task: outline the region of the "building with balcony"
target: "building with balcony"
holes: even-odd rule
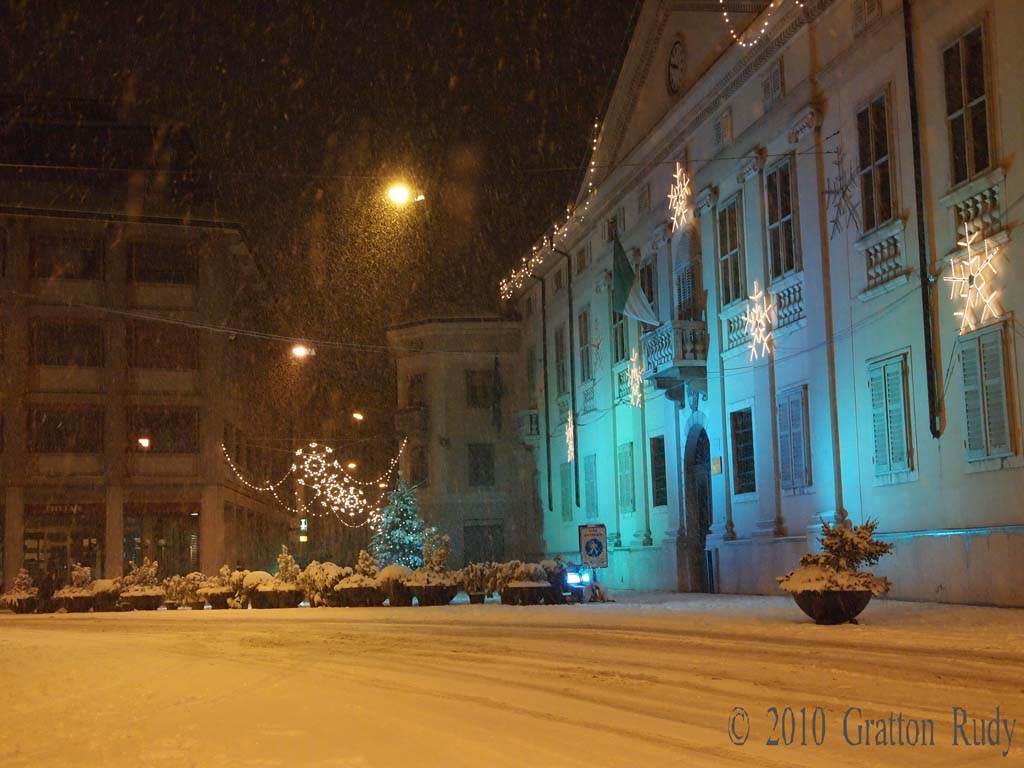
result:
[[[395,433],[407,442],[399,463],[400,476],[415,486],[422,517],[452,538],[452,566],[470,562],[538,558],[542,551],[540,507],[532,482],[533,452],[538,442],[537,406],[522,389],[522,357],[519,350],[519,324],[499,317],[454,317],[423,320],[397,325],[388,330],[388,341],[396,363],[398,388]]]
[[[643,6],[575,205],[500,286],[521,315],[523,353],[549,362],[538,403],[551,452],[537,452],[536,486],[544,501],[544,537],[550,553],[575,554],[579,522],[605,522],[613,542],[608,580],[615,586],[774,594],[776,582],[815,542],[821,519],[856,523],[878,517],[881,537],[897,545],[876,570],[893,578],[895,597],[1024,605],[1024,512],[1015,501],[1024,489],[1024,420],[1019,325],[1014,315],[1024,298],[1023,254],[1012,236],[1024,177],[1011,161],[1024,133],[1015,75],[1024,61],[1016,40],[1024,29],[1024,15],[1011,0],[911,0],[811,0],[769,3],[649,0]],[[611,301],[612,242],[622,242],[660,323],[652,328],[616,314]]]
[[[254,479],[270,474],[274,457],[252,439],[261,431],[250,406],[256,377],[239,375],[254,366],[256,350],[251,343],[207,328],[244,325],[255,320],[248,303],[261,279],[240,226],[216,218],[208,184],[190,171],[193,153],[186,134],[165,135],[147,126],[124,126],[93,104],[75,103],[39,111],[20,106],[18,119],[5,120],[1,142],[4,164],[0,206],[0,513],[4,580],[9,584],[22,565],[37,577],[53,566],[63,575],[75,560],[93,567],[95,576],[119,576],[130,561],[157,559],[164,574],[200,569],[211,574],[225,562],[264,566],[285,538],[288,519],[236,479],[223,459],[221,443]],[[146,159],[163,156],[158,166]]]

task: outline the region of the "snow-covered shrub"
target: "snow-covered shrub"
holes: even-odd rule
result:
[[[891,543],[875,541],[873,536],[878,524],[878,520],[869,520],[860,526],[848,527],[841,524],[833,525],[823,521],[820,542],[824,551],[818,554],[808,553],[801,558],[800,567],[777,580],[783,590],[790,593],[836,591],[871,591],[875,596],[889,591],[891,585],[887,577],[876,577],[872,573],[858,570],[859,566],[876,564],[882,556],[894,549]]]
[[[508,562],[495,564],[495,571],[494,580],[496,591],[500,592],[507,587],[508,583],[512,581],[516,578],[517,571],[522,564],[520,560],[513,560]]]
[[[184,577],[179,574],[174,574],[164,579],[162,583],[166,598],[168,602],[173,602],[178,603],[183,602],[183,585]]]
[[[489,594],[495,591],[495,577],[496,565],[492,563],[469,563],[462,569],[461,576],[464,590],[469,594]]]
[[[198,592],[205,583],[206,579],[205,575],[197,571],[189,573],[182,577],[180,591],[180,601],[184,604],[196,603],[204,599]]]
[[[163,595],[164,591],[160,584],[158,573],[159,565],[158,561],[151,561],[146,557],[141,565],[136,565],[134,562],[130,563],[130,572],[121,578],[121,597],[142,596],[152,596]]]
[[[91,567],[76,562],[71,567],[71,579],[70,584],[55,592],[54,597],[59,598],[92,595],[91,586],[92,582]]]
[[[296,585],[300,574],[300,568],[293,557],[289,552],[287,546],[282,545],[280,553],[277,558],[278,567],[278,571],[275,577],[279,583]]]
[[[412,576],[412,570],[405,566],[397,564],[393,564],[385,567],[380,570],[377,577],[379,583],[384,584],[391,582],[403,583]]]
[[[311,607],[330,605],[329,596],[336,584],[344,578],[352,574],[352,569],[348,567],[342,567],[330,562],[322,563],[314,560],[303,570],[298,579],[298,584],[302,589]]]
[[[544,567],[537,563],[520,563],[518,567],[514,570],[512,579],[507,582],[507,586],[514,587],[544,587],[549,586],[548,576]]]
[[[357,574],[368,577],[376,578],[379,572],[379,563],[370,553],[365,550],[360,550],[355,571]]]
[[[542,560],[540,564],[545,571],[549,582],[554,585],[560,585],[562,580],[565,569],[565,561],[560,555],[555,558]]]
[[[26,569],[20,568],[15,578],[10,589],[0,597],[0,602],[7,604],[10,602],[36,596],[39,591],[34,585],[30,575]]]
[[[392,564],[382,568],[378,573],[377,580],[378,586],[387,596],[391,606],[408,606],[412,604],[412,592],[406,585],[407,581],[412,578],[413,572],[406,565]]]

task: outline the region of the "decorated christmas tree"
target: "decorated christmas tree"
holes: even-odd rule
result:
[[[370,543],[370,551],[382,568],[395,563],[411,569],[420,568],[423,564],[422,553],[426,527],[418,512],[414,488],[401,479],[396,488],[388,494],[388,503],[381,511],[377,529]]]

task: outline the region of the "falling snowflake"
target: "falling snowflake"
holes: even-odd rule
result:
[[[643,381],[642,376],[643,370],[639,362],[638,350],[633,349],[627,371],[627,375],[630,391],[630,405],[633,407],[640,407],[643,400]]]
[[[991,284],[986,272],[998,274],[993,261],[998,254],[998,248],[990,247],[987,239],[983,239],[984,251],[972,250],[972,245],[979,236],[979,232],[969,232],[965,223],[965,238],[957,243],[966,250],[966,258],[953,258],[951,266],[951,276],[947,276],[942,279],[951,284],[951,299],[963,299],[962,309],[953,314],[961,318],[960,335],[972,331],[980,324],[984,324],[987,320],[998,318],[1001,314],[998,303],[999,293]]]
[[[672,227],[673,233],[685,227],[689,216],[690,198],[690,181],[681,164],[677,162],[674,177],[674,182],[670,187],[668,196],[670,209],[672,214]]]
[[[754,293],[750,295],[748,305],[743,317],[746,331],[750,336],[749,347],[751,351],[750,362],[760,356],[766,356],[771,353],[772,330],[775,313],[775,306],[769,302],[768,296],[755,279],[754,284]]]

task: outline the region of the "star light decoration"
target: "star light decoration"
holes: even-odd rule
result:
[[[767,356],[771,353],[772,333],[772,328],[775,316],[775,309],[774,304],[770,302],[768,296],[755,279],[754,284],[754,293],[750,295],[746,311],[743,316],[746,331],[750,336],[749,347],[751,351],[749,360],[752,361],[761,356]]]
[[[950,276],[944,276],[943,280],[951,284],[951,299],[961,298],[963,301],[961,310],[953,314],[961,318],[960,335],[973,331],[979,325],[990,319],[997,319],[1001,314],[998,301],[999,293],[990,283],[990,278],[986,273],[999,274],[993,262],[999,251],[997,247],[990,247],[988,239],[983,238],[983,250],[971,249],[980,234],[978,231],[970,232],[965,222],[965,237],[957,243],[966,250],[966,257],[952,259]]]
[[[275,482],[255,483],[245,477],[229,454],[225,445],[220,445],[226,461],[240,482],[253,490],[270,493],[279,504],[291,513],[303,516],[323,516],[329,513],[346,526],[355,528],[375,525],[393,476],[406,443],[404,439],[397,455],[393,457],[387,470],[377,478],[365,482],[352,477],[335,457],[333,449],[313,442],[295,451],[293,464],[283,478]],[[310,489],[311,497],[292,506],[282,499],[278,491],[291,476],[299,486]],[[371,502],[364,489],[372,486],[381,491],[375,501]]]
[[[690,188],[690,179],[680,163],[676,162],[674,178],[668,194],[669,205],[672,216],[672,231],[675,232],[687,226],[690,210],[691,193]]]
[[[634,347],[630,358],[630,362],[627,372],[627,378],[630,390],[630,407],[641,407],[643,400],[643,381],[642,377],[643,369],[639,361],[638,351]]]

